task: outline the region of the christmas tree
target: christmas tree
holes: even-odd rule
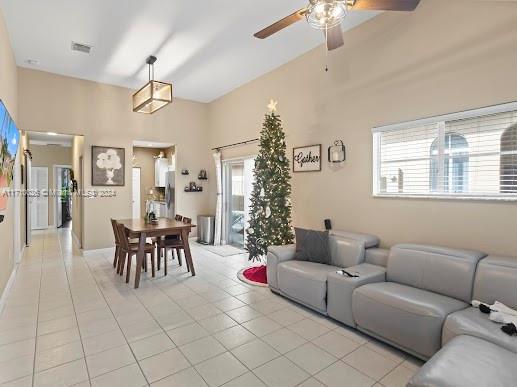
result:
[[[268,246],[275,245],[281,245],[293,243],[293,233],[291,227],[291,207],[290,198],[291,192],[289,166],[289,161],[286,156],[285,136],[281,124],[280,116],[276,114],[276,102],[272,101],[269,106],[271,112],[266,115],[260,137],[260,150],[255,162],[254,174],[255,180],[251,196],[250,217],[246,246],[249,253],[249,259],[253,261],[262,259],[266,256]]]

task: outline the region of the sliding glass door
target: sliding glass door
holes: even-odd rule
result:
[[[254,179],[253,175],[254,161],[254,157],[241,158],[223,161],[223,225],[224,223],[222,243],[229,244],[241,248],[245,248],[246,238],[246,229],[248,229],[250,200]]]

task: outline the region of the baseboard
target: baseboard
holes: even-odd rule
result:
[[[88,256],[93,256],[105,253],[113,253],[114,251],[114,247],[108,247],[110,248],[106,248],[87,250],[83,250],[83,256],[87,257]]]
[[[80,249],[81,249],[81,245],[80,241],[78,237],[73,230],[72,228],[72,232],[71,232],[73,240],[76,244],[76,246]]]
[[[23,258],[24,252],[26,245],[24,244],[21,249],[21,250],[18,251],[18,256],[14,258],[17,263],[21,262],[22,258]]]
[[[8,280],[0,298],[0,317],[6,304],[7,298],[14,283],[19,264],[15,264]]]

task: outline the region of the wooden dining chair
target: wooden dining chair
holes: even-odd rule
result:
[[[161,270],[161,262],[162,252],[165,256],[164,260],[165,258],[166,260],[166,251],[164,251],[165,247],[164,239],[163,237],[159,237],[154,241],[156,245],[157,253],[157,270]],[[175,216],[175,220],[180,222],[183,221],[184,217],[180,214],[176,214]],[[166,239],[179,239],[179,235],[171,235],[166,237],[164,238]],[[178,261],[180,266],[182,266],[182,262],[181,258],[178,253]],[[174,250],[172,253],[172,260],[174,260]],[[165,275],[167,275],[166,271],[166,267],[165,270]]]
[[[117,225],[118,224],[116,220],[110,218],[111,222],[115,240],[115,251],[113,263],[113,268],[117,267],[118,260],[120,251],[120,242],[118,234]]]
[[[122,256],[119,260],[119,268],[118,273],[123,276],[123,272],[125,261],[127,261],[126,274],[126,283],[129,283],[131,265],[132,257],[137,255],[139,247],[139,243],[131,243],[127,235],[124,224],[117,223],[117,228],[120,245],[120,249],[119,250]],[[143,265],[146,272],[147,270],[147,255],[150,255],[151,259],[151,265],[152,277],[155,277],[155,250],[153,244],[146,243],[144,247],[144,260]],[[137,268],[141,270],[143,268]]]
[[[170,250],[173,257],[175,251],[178,258],[178,262],[181,267],[182,265],[182,261],[181,252],[184,248],[183,242],[180,235],[171,235],[166,237],[161,241],[160,248],[160,252],[158,256],[158,267],[160,267],[161,258],[162,256],[161,252],[163,248],[164,264],[164,274],[167,275],[167,251]],[[183,217],[182,221],[186,224],[191,224],[192,222],[191,218]],[[187,267],[187,271],[190,272],[190,268],[187,260],[185,260]]]

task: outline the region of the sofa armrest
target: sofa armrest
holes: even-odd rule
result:
[[[370,283],[385,282],[386,278],[386,270],[384,267],[365,263],[359,265],[347,268],[346,271],[359,277],[351,277],[333,272],[328,274],[327,279],[327,309],[329,316],[343,323],[352,327],[356,325],[352,310],[352,298],[354,290],[359,287]]]
[[[269,287],[278,290],[277,268],[279,263],[295,259],[296,248],[294,244],[289,245],[275,246],[271,246],[268,248],[267,261],[267,275],[268,283]]]

